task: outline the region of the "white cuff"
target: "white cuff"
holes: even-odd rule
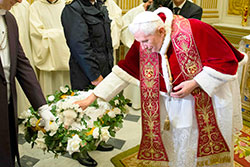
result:
[[[130,75],[125,71],[118,66],[116,66],[118,65],[114,66],[111,73],[106,77],[104,79],[101,83],[97,85],[97,86],[93,91],[93,92],[97,97],[101,98],[106,101],[108,101],[110,100],[116,95],[129,85],[129,83],[136,84],[134,85],[139,85],[139,81]]]
[[[241,66],[242,66],[248,62],[248,56],[245,52],[241,52],[244,56],[244,58],[240,61],[238,65]]]
[[[224,74],[213,69],[205,66],[201,72],[197,75],[194,78],[194,79],[206,93],[210,96],[211,96],[217,91],[220,86],[228,81],[233,80],[237,78],[237,74],[235,75]]]
[[[108,101],[110,100],[116,95],[120,92],[126,87],[127,87],[129,83],[121,79],[116,75],[112,72],[109,75],[104,78],[104,80],[99,83],[93,91],[93,92],[97,97],[101,98],[106,101]]]

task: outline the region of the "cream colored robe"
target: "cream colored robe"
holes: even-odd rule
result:
[[[24,0],[20,3],[16,3],[10,10],[10,11],[15,17],[18,25],[19,31],[19,39],[22,46],[25,54],[26,56],[29,60],[33,68],[34,68],[34,64],[31,52],[31,46],[29,34],[29,8],[30,4],[25,0]],[[24,111],[26,110],[31,106],[29,102],[19,84],[17,80],[16,79],[17,101],[17,107],[18,115],[19,115]]]
[[[128,28],[128,26],[133,20],[136,15],[140,13],[145,11],[144,6],[143,8],[144,3],[143,3],[138,6],[130,10],[122,17],[123,23],[123,27],[121,33],[121,40],[123,44],[124,44],[126,48],[125,50],[127,50],[130,48],[134,41],[134,37],[131,33]],[[141,108],[140,95],[140,88],[136,85],[131,84],[126,88],[124,90],[124,96],[129,99],[130,99],[132,103],[132,107],[135,109],[139,109]]]
[[[62,25],[61,24],[61,14],[65,4],[65,0],[58,0],[55,4],[51,4],[44,0],[36,0],[30,7],[30,35],[32,46],[32,52],[35,66],[39,69],[38,78],[41,85],[43,91],[45,95],[51,94],[58,90],[60,86],[70,85],[69,70],[69,65],[68,65],[70,53],[65,38]]]
[[[109,13],[109,18],[112,20],[111,25],[111,33],[112,43],[114,51],[113,53],[114,59],[114,64],[116,64],[116,50],[120,45],[120,36],[123,23],[122,20],[122,11],[120,7],[113,1],[115,0],[107,0],[104,5],[107,6],[107,9]]]
[[[121,32],[121,41],[126,47],[130,48],[134,41],[134,37],[130,31],[129,32],[128,25],[133,22],[134,17],[140,13],[145,11],[144,6],[143,8],[144,3],[143,3],[138,6],[134,8],[133,8],[126,13],[126,14],[122,16],[123,26]]]

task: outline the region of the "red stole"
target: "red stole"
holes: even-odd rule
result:
[[[138,159],[148,160],[161,161],[168,161],[168,159],[162,140],[160,132],[161,132],[160,127],[160,111],[159,92],[160,88],[159,71],[159,58],[158,53],[152,53],[147,50],[142,50],[141,48],[140,53],[140,76],[141,102],[142,124],[142,138],[138,155]]]
[[[195,111],[198,127],[199,134],[198,143],[197,158],[198,156],[197,166],[212,165],[221,163],[230,162],[230,151],[227,144],[220,131],[217,123],[215,114],[212,102],[212,100],[205,91],[200,88],[196,88],[192,93],[195,100]],[[202,71],[202,65],[198,51],[193,38],[191,27],[189,21],[181,16],[175,16],[175,19],[173,20],[171,37],[174,50],[182,73],[185,80],[190,80],[194,78],[198,73]]]

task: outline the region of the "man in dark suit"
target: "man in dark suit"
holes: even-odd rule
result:
[[[21,0],[2,0],[0,3],[0,71],[0,149],[0,167],[15,167],[15,157],[20,167],[17,134],[18,134],[17,113],[17,99],[15,79],[16,77],[19,82],[26,95],[34,109],[38,111],[41,116],[45,121],[45,128],[49,121],[55,119],[53,115],[49,112],[49,108],[45,99],[38,81],[34,72],[28,60],[25,55],[21,46],[19,40],[18,28],[14,17],[8,10],[17,2],[21,2]]]
[[[168,5],[167,7],[172,11],[173,11],[174,14],[181,15],[186,18],[193,18],[201,20],[202,12],[202,8],[199,6],[188,0],[172,0]]]
[[[188,0],[154,0],[153,4],[148,8],[150,9],[148,10],[153,11],[159,8],[160,7],[167,7],[174,13],[172,14],[181,15],[186,18],[193,18],[201,20],[202,12],[202,8],[199,6],[193,3]]]

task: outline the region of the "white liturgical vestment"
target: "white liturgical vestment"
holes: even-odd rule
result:
[[[69,70],[69,65],[68,65],[70,53],[66,41],[61,23],[61,14],[63,9],[65,5],[65,0],[60,0],[56,1],[50,4],[47,0],[36,0],[30,7],[30,34],[32,46],[32,52],[35,66],[39,69],[38,79],[41,85],[43,91],[45,95],[54,93],[61,86],[70,85]]]

